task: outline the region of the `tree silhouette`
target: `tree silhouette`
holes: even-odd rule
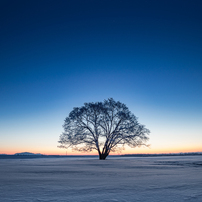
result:
[[[112,98],[108,99],[103,102],[89,103],[84,103],[84,106],[80,107],[76,107],[71,111],[69,115],[65,120],[63,127],[64,127],[64,132],[61,134],[58,142],[60,143],[59,148],[71,148],[75,150],[84,152],[89,151],[96,150],[99,155],[99,159],[104,159],[108,156],[111,151],[116,151],[124,148],[124,145],[127,145],[133,148],[138,146],[145,145],[146,141],[149,139],[148,136],[150,132],[145,126],[138,123],[137,117],[130,112],[126,105],[120,102],[117,102]]]

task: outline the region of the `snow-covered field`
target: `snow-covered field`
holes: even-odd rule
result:
[[[108,202],[138,201],[149,202],[179,202],[183,201],[188,202],[202,202],[202,156],[186,156],[182,157],[110,157],[104,161],[99,161],[96,157],[82,158],[47,158],[25,159],[0,159],[0,202],[12,201],[27,202],[32,201],[37,202],[62,201],[66,202],[68,201],[75,202],[79,201]]]

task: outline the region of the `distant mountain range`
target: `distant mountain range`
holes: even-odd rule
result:
[[[16,153],[13,155],[24,155],[22,156],[27,155],[41,155],[43,154],[38,153],[37,154],[28,152],[23,152],[21,153]]]

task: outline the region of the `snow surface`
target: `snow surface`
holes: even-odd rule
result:
[[[106,160],[99,161],[96,157],[82,158],[48,158],[26,159],[0,159],[0,201],[5,202],[9,201],[20,202],[43,202],[68,201],[75,202],[79,201],[108,202],[119,202],[132,201],[136,202],[140,201],[147,202],[179,202],[183,201],[188,202],[202,202],[202,156],[181,156],[179,157],[110,157]]]

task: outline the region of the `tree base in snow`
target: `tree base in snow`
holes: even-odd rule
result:
[[[99,160],[105,160],[108,155],[109,154],[100,154],[99,156]]]

